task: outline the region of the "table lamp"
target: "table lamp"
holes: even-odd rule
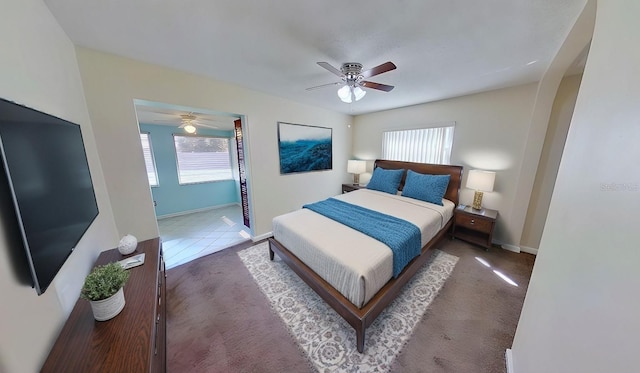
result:
[[[347,171],[349,173],[353,173],[354,180],[352,184],[357,185],[359,184],[359,175],[365,172],[366,172],[366,161],[362,160],[348,160]]]
[[[495,178],[495,172],[491,171],[475,170],[471,170],[468,176],[466,186],[467,188],[475,190],[474,198],[472,207],[476,210],[482,210],[482,204],[483,192],[492,192],[493,190]]]

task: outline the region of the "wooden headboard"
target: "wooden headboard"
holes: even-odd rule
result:
[[[457,206],[459,202],[459,192],[462,180],[463,166],[431,164],[408,162],[384,160],[377,159],[374,164],[374,168],[379,167],[386,169],[400,169],[411,170],[423,174],[444,175],[449,174],[451,178],[446,191],[444,198],[454,202]],[[401,181],[399,188],[399,190],[402,190],[406,179],[406,171]]]

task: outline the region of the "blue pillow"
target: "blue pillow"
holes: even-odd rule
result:
[[[428,202],[443,206],[442,200],[446,192],[448,184],[450,180],[450,175],[438,175],[422,174],[409,170],[407,176],[403,190],[402,196],[408,197]]]
[[[375,168],[371,178],[366,188],[369,189],[380,191],[392,194],[396,194],[400,183],[405,171],[404,169],[393,170],[389,170],[379,167]]]

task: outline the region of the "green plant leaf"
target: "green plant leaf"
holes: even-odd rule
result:
[[[122,267],[119,263],[115,262],[100,266],[96,266],[89,274],[86,278],[81,293],[81,297],[88,300],[94,301],[106,299],[116,293],[119,289],[125,285],[129,277],[130,273],[124,269]]]

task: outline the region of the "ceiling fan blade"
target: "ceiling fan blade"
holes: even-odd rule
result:
[[[219,127],[211,125],[199,123],[194,124],[199,127],[203,127],[213,129],[219,129]]]
[[[328,63],[326,62],[317,62],[318,65],[322,67],[336,75],[340,77],[342,77],[345,75],[338,69],[337,69]]]
[[[177,118],[173,119],[153,119],[153,122],[160,123],[172,123],[179,122],[180,120],[180,118]]]
[[[199,117],[193,121],[200,123],[205,122],[214,123],[218,121],[215,119],[206,118],[202,117]]]
[[[364,87],[383,91],[387,92],[391,91],[394,87],[394,86],[383,84],[367,81],[362,81],[360,84]]]
[[[387,72],[396,69],[396,65],[393,63],[389,61],[389,62],[384,63],[368,70],[362,72],[361,74],[363,78],[367,78]]]
[[[313,90],[329,86],[340,85],[345,83],[343,82],[333,82],[335,83],[330,83],[317,86],[306,88],[307,91]]]

